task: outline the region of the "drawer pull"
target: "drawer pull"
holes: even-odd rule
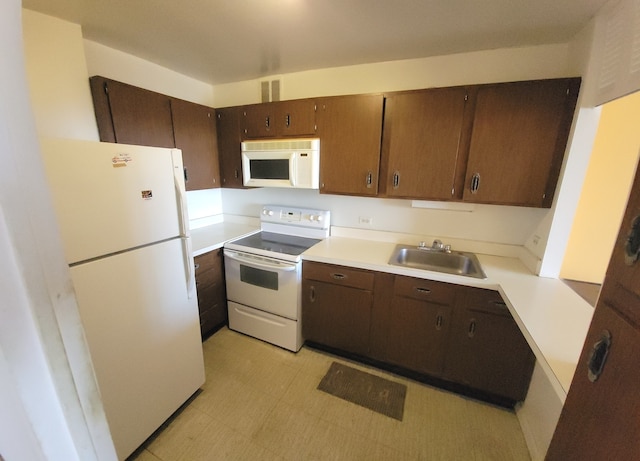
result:
[[[498,307],[505,308],[506,308],[506,303],[503,301],[492,301],[492,304]]]
[[[436,319],[436,330],[438,330],[438,331],[442,329],[442,325],[443,321],[442,315],[439,314]]]
[[[415,290],[420,293],[423,294],[427,294],[431,293],[431,290],[427,288],[419,287],[415,287]]]
[[[311,303],[314,303],[316,298],[315,289],[316,288],[312,285],[310,288],[309,299]]]
[[[332,272],[331,277],[337,280],[342,280],[347,278],[347,276],[343,274],[339,273],[333,273]]]

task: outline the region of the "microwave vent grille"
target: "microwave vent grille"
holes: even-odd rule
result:
[[[301,150],[319,150],[319,139],[293,139],[291,140],[277,140],[255,141],[246,141],[242,143],[242,150],[246,152],[257,151],[278,151]]]

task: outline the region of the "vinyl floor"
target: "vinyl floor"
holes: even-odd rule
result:
[[[461,396],[304,347],[296,354],[223,328],[203,343],[207,379],[200,394],[137,454],[136,461],[272,460],[457,460],[517,461],[530,459],[518,421],[513,412]],[[317,390],[318,384],[327,371],[332,361],[337,361],[407,385],[403,422],[388,417]]]

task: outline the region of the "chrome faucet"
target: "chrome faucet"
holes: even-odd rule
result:
[[[435,239],[430,247],[426,245],[425,241],[421,241],[418,246],[418,249],[430,251],[440,252],[451,253],[451,245],[447,244],[443,244],[442,240]]]

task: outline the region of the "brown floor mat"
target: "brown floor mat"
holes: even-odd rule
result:
[[[334,361],[318,386],[318,389],[348,401],[401,421],[403,417],[404,403],[407,387],[403,384],[397,383],[347,366]]]

